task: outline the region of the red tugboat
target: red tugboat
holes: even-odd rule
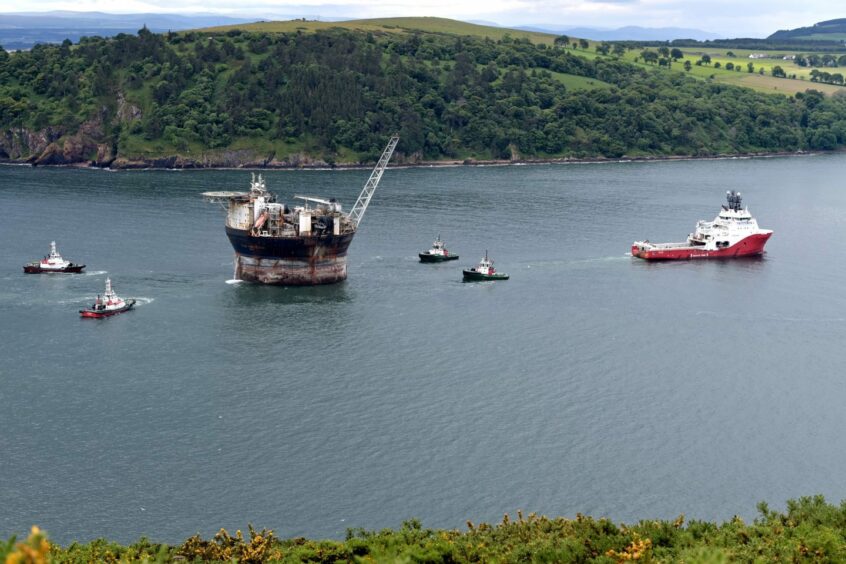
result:
[[[670,243],[651,243],[647,240],[634,242],[631,248],[631,256],[647,260],[672,260],[702,258],[730,258],[759,255],[763,253],[765,244],[774,231],[759,228],[758,224],[747,209],[742,207],[741,192],[729,191],[727,195],[728,205],[724,205],[716,218],[710,222],[702,220],[698,222],[694,233],[690,234],[686,242]]]
[[[23,267],[25,273],[80,273],[85,267],[85,265],[80,265],[64,260],[62,256],[57,252],[55,241],[51,241],[51,253],[39,261],[34,261],[28,264]]]
[[[131,310],[137,301],[133,299],[125,300],[117,296],[112,289],[110,279],[107,277],[105,292],[102,298],[98,295],[94,304],[88,309],[78,311],[83,318],[102,318],[111,316]]]

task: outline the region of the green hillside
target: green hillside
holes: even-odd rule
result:
[[[406,18],[328,24],[320,22],[261,23],[215,30],[157,35],[143,29],[136,35],[83,39],[79,44],[39,45],[28,52],[0,53],[0,159],[39,164],[90,164],[117,167],[285,167],[372,163],[390,134],[400,132],[397,162],[565,159],[717,155],[831,149],[846,145],[846,98],[822,95],[818,83],[719,70],[716,62],[684,70],[681,60],[647,60],[643,51],[540,34],[518,36],[511,31],[433,18]],[[767,89],[796,84],[795,96],[765,95],[730,83]]]

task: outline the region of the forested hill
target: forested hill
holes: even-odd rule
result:
[[[248,33],[235,29],[215,34],[197,33],[156,35],[146,30],[109,39],[90,38],[74,44],[36,46],[30,52],[0,53],[0,158],[42,164],[92,163],[101,166],[272,166],[372,162],[392,132],[402,135],[397,158],[402,161],[570,157],[574,158],[719,154],[837,148],[846,142],[846,99],[810,91],[790,98],[696,80],[675,72],[645,70],[608,56],[505,37],[498,40],[419,32],[377,32],[331,29],[308,33]]]
[[[802,40],[828,40],[841,42],[846,39],[846,18],[840,18],[816,23],[812,26],[799,28],[788,30],[780,30],[772,34],[768,39],[773,40],[797,39]]]

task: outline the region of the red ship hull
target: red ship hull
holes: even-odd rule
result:
[[[102,311],[92,310],[88,309],[79,311],[81,318],[103,318],[112,316],[128,311],[132,309],[135,303],[133,300],[130,304],[129,301],[124,308],[114,310],[106,311]]]
[[[687,246],[668,248],[643,248],[634,244],[631,249],[632,256],[646,260],[681,260],[707,258],[733,258],[760,255],[764,252],[764,246],[773,233],[765,233],[748,236],[730,247],[713,250],[705,250],[700,247]]]

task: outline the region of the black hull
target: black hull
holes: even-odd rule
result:
[[[490,274],[483,274],[474,270],[465,269],[463,272],[463,279],[465,282],[499,280],[509,280],[509,275],[500,273]]]
[[[449,261],[458,259],[460,255],[447,255],[449,256],[426,254],[428,253],[420,253],[418,254],[420,262],[427,263],[436,263]]]
[[[37,264],[24,265],[24,273],[33,274],[67,273],[81,273],[86,265],[78,265],[72,264],[65,268],[60,270],[50,269],[43,269]]]
[[[309,236],[292,238],[270,237],[254,237],[249,231],[234,229],[227,226],[226,232],[236,254],[236,278],[243,280],[267,284],[298,286],[315,285],[336,283],[346,279],[347,273],[346,255],[355,233],[340,235]]]

